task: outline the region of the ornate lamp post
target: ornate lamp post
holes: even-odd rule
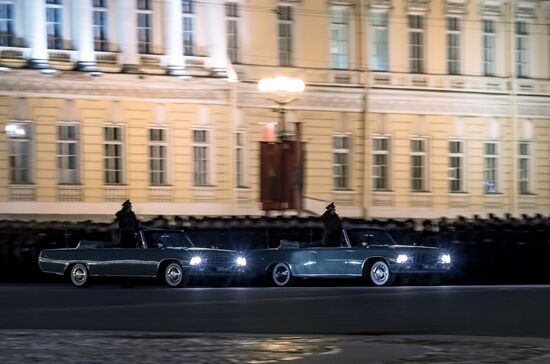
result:
[[[294,209],[300,214],[302,207],[303,167],[303,155],[300,124],[296,123],[296,133],[295,138],[290,138],[286,131],[285,116],[288,104],[298,99],[299,94],[304,91],[305,85],[301,79],[282,76],[261,79],[258,84],[258,91],[267,94],[267,98],[277,104],[275,110],[279,113],[278,132],[278,139],[277,143],[262,142],[260,150],[261,192],[262,207],[268,214],[268,210],[277,210]]]
[[[267,100],[268,99],[276,103],[277,107],[276,109],[279,114],[278,136],[280,140],[285,140],[287,136],[286,134],[285,115],[287,110],[285,106],[298,99],[300,93],[304,92],[305,84],[301,79],[295,78],[291,78],[284,76],[278,76],[273,78],[264,78],[259,81],[258,85],[258,89],[260,92],[268,94]]]

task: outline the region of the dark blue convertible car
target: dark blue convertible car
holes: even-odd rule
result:
[[[117,243],[108,243],[96,241],[80,241],[76,248],[42,250],[39,256],[39,268],[44,272],[67,276],[76,287],[84,287],[88,285],[91,277],[119,277],[123,278],[154,277],[161,278],[169,287],[180,287],[188,283],[191,277],[197,276],[209,278],[230,278],[242,275],[246,266],[246,258],[235,251],[210,248],[196,248],[186,233],[181,230],[166,230],[152,229],[140,231],[136,248],[120,248]]]
[[[397,244],[390,234],[382,229],[365,226],[356,226],[343,229],[341,246],[331,247],[326,247],[319,244],[283,240],[278,248],[262,249],[250,252],[247,257],[248,267],[253,276],[265,278],[276,286],[287,286],[292,284],[294,278],[365,278],[372,284],[376,286],[383,286],[392,284],[397,276],[412,276],[427,275],[437,280],[451,268],[451,257],[449,253],[434,247],[403,245]]]

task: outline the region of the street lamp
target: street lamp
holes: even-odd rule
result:
[[[282,141],[286,138],[285,121],[286,105],[298,99],[299,94],[304,91],[305,85],[301,79],[297,78],[292,78],[284,76],[279,76],[272,78],[263,78],[258,83],[258,89],[260,92],[268,94],[268,99],[276,103],[277,105],[277,110],[279,114],[279,136]]]

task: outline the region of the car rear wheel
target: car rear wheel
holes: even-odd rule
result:
[[[394,279],[393,275],[390,270],[388,265],[385,261],[381,260],[377,260],[370,265],[368,272],[370,281],[373,285],[378,286],[383,286],[390,285]]]
[[[88,287],[90,279],[89,278],[89,273],[87,267],[81,263],[77,263],[71,267],[70,273],[70,277],[71,283],[75,286],[79,288]]]
[[[164,282],[170,287],[175,288],[184,286],[187,282],[187,277],[184,273],[183,269],[180,264],[175,262],[167,264],[164,270]]]
[[[271,271],[271,278],[274,285],[280,287],[290,286],[293,280],[292,273],[289,266],[285,263],[277,263]]]

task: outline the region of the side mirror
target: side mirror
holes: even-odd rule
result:
[[[368,247],[368,243],[366,242],[362,242],[361,245],[361,246],[365,247]]]

